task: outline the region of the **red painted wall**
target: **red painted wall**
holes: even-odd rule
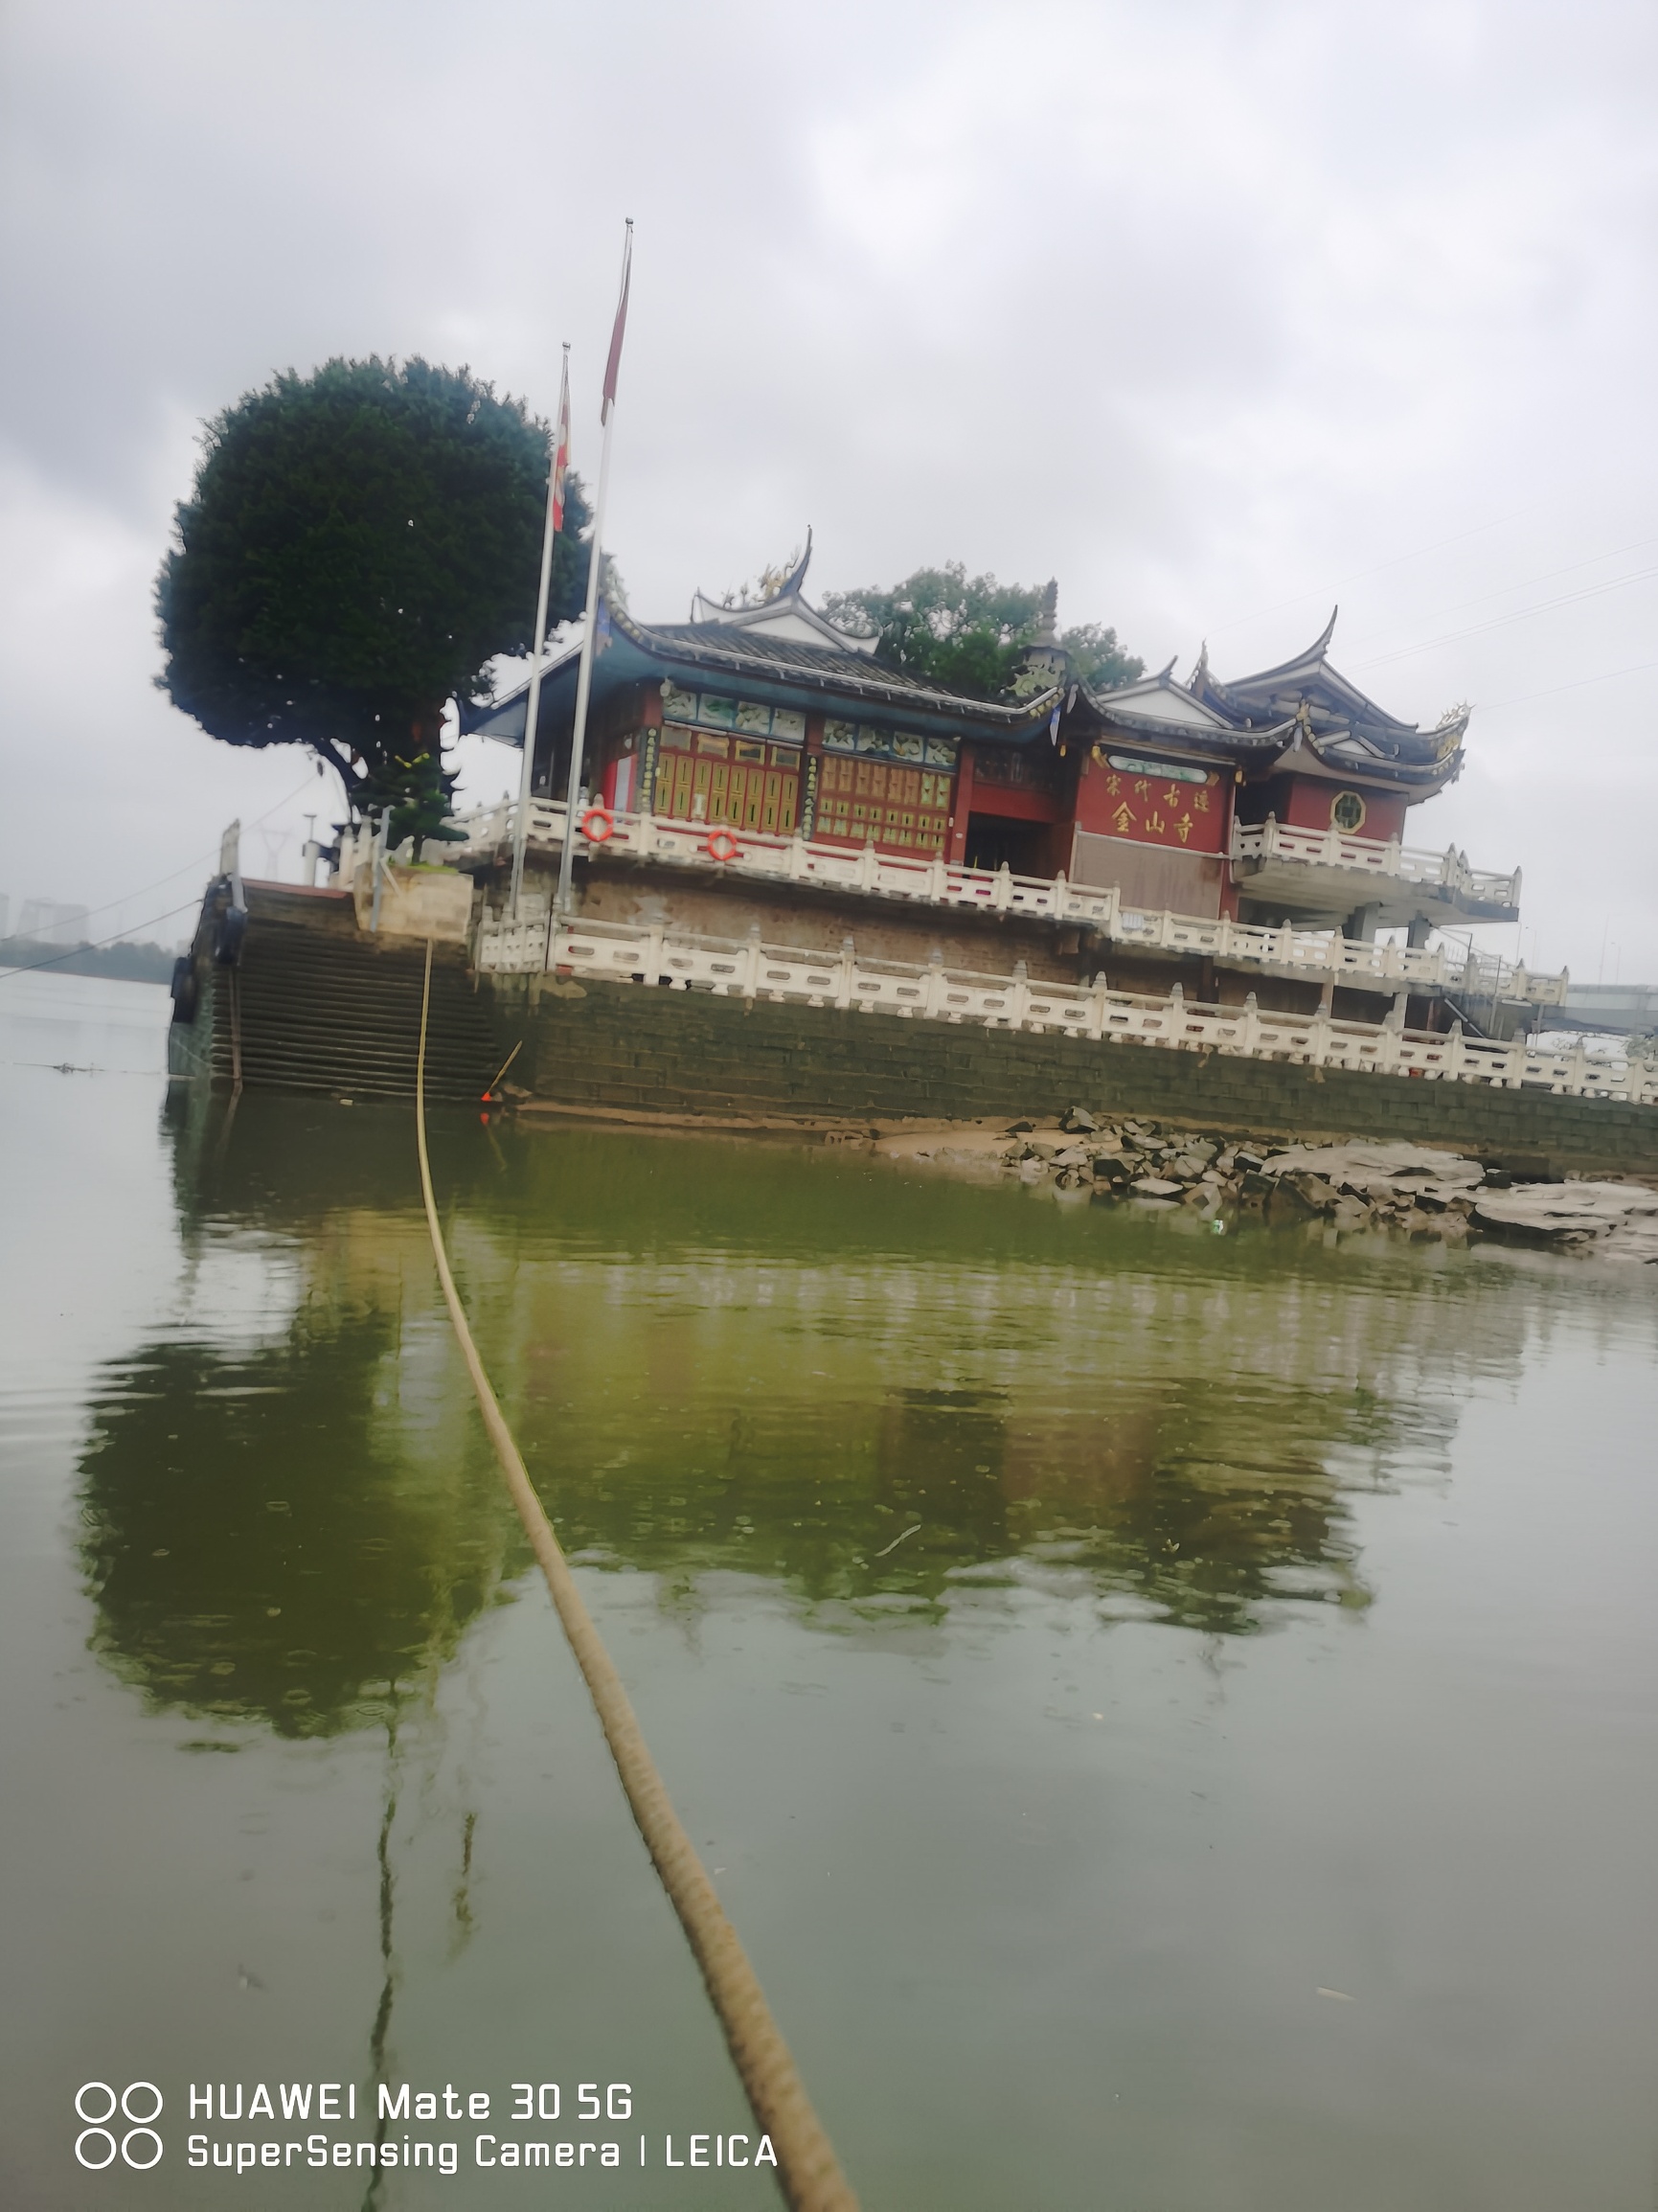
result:
[[[965,860],[974,788],[973,748],[965,742],[960,748],[958,771],[955,787],[946,858],[951,865],[962,865]]]
[[[972,813],[1024,822],[1054,823],[1061,818],[1062,809],[1057,796],[1052,791],[990,785],[976,780],[972,791],[970,810]]]
[[[1331,807],[1343,790],[1353,789],[1364,802],[1366,810],[1363,822],[1351,834],[1384,843],[1396,835],[1403,838],[1408,802],[1402,794],[1379,792],[1361,784],[1343,785],[1317,778],[1290,774],[1272,778],[1265,784],[1248,788],[1240,814],[1250,822],[1263,821],[1268,813],[1289,826],[1322,832],[1331,827]]]

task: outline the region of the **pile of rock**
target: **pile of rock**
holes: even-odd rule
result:
[[[1187,1202],[1212,1215],[1239,1197],[1243,1176],[1264,1165],[1262,1154],[1200,1134],[1168,1129],[1162,1124],[1131,1119],[1102,1127],[1083,1109],[1074,1108],[1056,1130],[1041,1130],[1032,1124],[1014,1124],[998,1153],[1006,1169],[1029,1183],[1052,1177],[1060,1189],[1087,1187],[1097,1196],[1129,1197],[1160,1203]]]
[[[1046,1182],[1103,1200],[1192,1208],[1205,1219],[1258,1212],[1272,1221],[1325,1220],[1340,1232],[1382,1229],[1453,1243],[1476,1233],[1561,1249],[1591,1247],[1611,1256],[1658,1263],[1658,1193],[1644,1185],[1613,1182],[1516,1183],[1509,1173],[1473,1159],[1398,1141],[1272,1149],[1131,1118],[1106,1124],[1075,1107],[1056,1127],[1017,1122],[1000,1138],[982,1136],[975,1154],[1026,1182]],[[967,1157],[941,1139],[930,1155],[945,1161]]]

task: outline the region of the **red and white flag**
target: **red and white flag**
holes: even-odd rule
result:
[[[564,353],[560,399],[556,433],[551,490],[553,533],[562,532],[565,508],[565,481],[568,468],[570,445],[569,350],[566,346]]]
[[[620,365],[628,302],[633,224],[630,218],[626,222],[625,253],[620,298],[615,319],[603,382],[601,424],[607,422],[609,413],[616,400]]]

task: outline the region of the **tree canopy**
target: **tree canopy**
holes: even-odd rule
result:
[[[155,596],[167,663],[157,684],[214,737],[240,745],[307,744],[342,773],[353,813],[392,806],[391,840],[439,833],[454,780],[443,765],[440,730],[445,700],[488,696],[489,660],[531,650],[549,467],[548,427],[467,371],[371,359],[333,359],[306,378],[288,371],[209,423],[192,497],[176,509],[176,541],[162,564]],[[591,518],[578,480],[571,476],[552,576],[549,626],[581,614],[587,559],[578,540]]]
[[[875,658],[913,674],[990,696],[1007,692],[1016,680],[1025,649],[1036,639],[1047,596],[1045,588],[1003,583],[988,573],[969,578],[963,563],[949,562],[941,567],[920,568],[892,589],[866,588],[825,595],[824,610],[832,622],[855,634],[877,639]],[[1070,656],[1073,673],[1082,681],[1105,688],[1142,674],[1144,663],[1121,651],[1115,630],[1091,622],[1059,632],[1057,642]]]

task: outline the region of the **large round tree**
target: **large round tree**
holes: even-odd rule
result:
[[[440,727],[446,700],[487,696],[489,659],[531,650],[549,465],[548,428],[464,369],[334,359],[307,378],[290,372],[239,400],[208,426],[193,496],[176,510],[176,542],[162,564],[155,594],[167,661],[158,684],[216,739],[245,745],[307,744],[342,774],[353,816],[391,807],[391,841],[440,834],[454,779],[443,764]],[[553,568],[550,624],[581,612],[586,566],[577,541],[590,516],[572,478]]]

